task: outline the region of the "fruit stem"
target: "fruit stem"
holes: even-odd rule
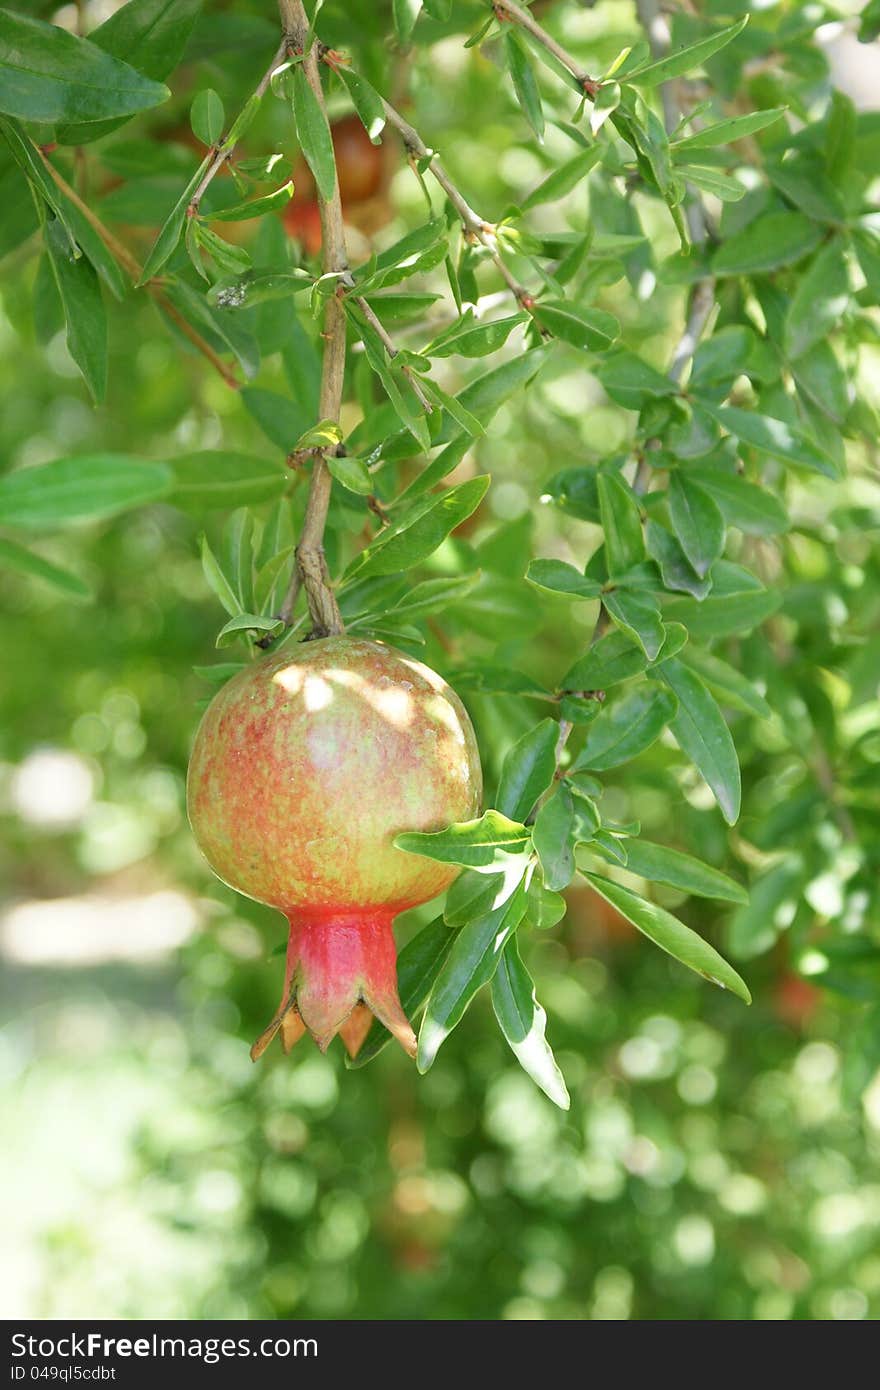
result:
[[[312,637],[343,633],[344,626],[331,584],[323,546],[323,540],[333,480],[322,453],[315,455],[305,514],[297,547],[294,570],[279,616],[289,627],[300,588],[304,588],[312,624]],[[340,297],[330,294],[325,303],[322,338],[324,342],[318,419],[340,422],[346,355],[346,317]],[[338,176],[334,178],[333,194],[327,199],[317,190],[322,232],[322,265],[324,273],[347,274],[348,262]],[[309,22],[302,0],[278,0],[281,19],[288,47],[305,52],[309,37]],[[303,60],[303,72],[326,120],[326,109],[321,81],[318,44],[312,43]]]

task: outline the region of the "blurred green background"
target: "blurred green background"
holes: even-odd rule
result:
[[[864,1319],[880,1314],[880,1051],[876,977],[821,992],[811,980],[829,966],[814,940],[828,927],[876,934],[876,794],[880,487],[870,468],[857,467],[844,489],[818,478],[795,485],[798,536],[780,558],[788,589],[780,629],[801,658],[785,671],[759,636],[737,642],[736,660],[767,692],[775,717],[762,725],[734,715],[747,792],[746,817],[733,836],[666,738],[610,789],[617,817],[764,885],[753,916],[729,914],[661,887],[656,896],[714,941],[730,943],[756,999],[750,1010],[706,985],[637,937],[584,887],[571,890],[566,921],[525,947],[573,1102],[569,1115],[555,1110],[519,1069],[479,999],[425,1077],[390,1049],[365,1071],[346,1071],[338,1043],[325,1058],[308,1043],[252,1066],[247,1050],[278,1002],[284,923],[217,884],[193,847],[182,807],[186,758],[207,687],[192,667],[210,662],[220,617],[197,561],[200,529],[216,540],[223,520],[158,507],[40,542],[41,553],[81,573],[97,596],[82,606],[4,572],[0,580],[0,983],[4,1142],[0,1151],[0,1287],[6,1317]],[[464,467],[493,473],[493,487],[474,527],[437,553],[438,574],[477,554],[485,579],[442,634],[428,631],[425,659],[442,670],[480,657],[557,677],[588,639],[596,613],[592,604],[539,604],[517,580],[529,551],[577,554],[589,525],[537,500],[560,468],[620,448],[633,426],[564,347],[526,396],[504,407]],[[0,274],[1,449],[5,467],[107,448],[153,457],[219,446],[272,453],[238,397],[166,331],[142,297],[111,307],[113,356],[108,403],[93,411],[59,332],[39,345],[30,319],[34,264],[26,246],[12,249]],[[417,113],[463,184],[496,212],[554,163],[553,138],[539,156],[521,143],[508,96],[459,40],[438,43],[413,79]],[[606,297],[647,359],[662,363],[675,336],[676,308],[664,293],[635,300],[625,286]],[[534,718],[514,700],[469,698],[492,782],[505,748]],[[854,841],[823,784],[832,763],[863,799]],[[404,168],[394,174],[388,241],[423,214]],[[601,48],[610,51],[631,20],[629,6],[602,6]],[[674,249],[663,211],[645,201],[642,214],[658,253]],[[265,62],[258,44],[236,54],[242,94]],[[163,120],[184,122],[191,93],[184,67]],[[862,395],[879,404],[877,352],[861,356]],[[258,386],[289,390],[279,358],[266,362]],[[225,81],[224,55],[203,55],[200,80]],[[335,522],[354,545],[364,518],[341,509]],[[262,137],[290,142],[280,105]],[[151,229],[124,225],[142,254]],[[581,225],[587,210],[575,201],[565,215]],[[574,37],[590,44],[589,14]]]

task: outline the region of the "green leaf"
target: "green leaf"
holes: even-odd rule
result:
[[[703,408],[742,443],[783,461],[812,470],[830,478],[839,478],[839,470],[831,458],[798,429],[784,421],[732,406],[717,406],[701,398]]]
[[[661,650],[666,636],[656,599],[646,594],[619,589],[603,594],[603,603],[614,623],[630,638],[640,645],[649,661],[655,661]]]
[[[560,682],[560,690],[601,691],[639,674],[646,668],[647,660],[640,646],[622,632],[612,632],[595,643],[588,652],[571,667]]]
[[[619,884],[595,873],[586,873],[586,877],[596,891],[655,944],[686,966],[710,981],[730,991],[748,1004],[751,1000],[750,992],[738,973],[705,940],[666,911]]]
[[[19,545],[8,539],[0,538],[0,567],[5,567],[43,581],[69,598],[77,600],[89,599],[92,595],[89,586],[78,576],[57,566],[40,555]]]
[[[231,351],[247,378],[253,378],[259,369],[260,357],[258,345],[254,337],[240,320],[223,309],[215,309],[196,291],[182,279],[174,279],[165,290],[166,296],[187,321],[193,324],[221,351]]]
[[[677,658],[673,658],[657,668],[658,677],[672,690],[678,700],[678,710],[671,722],[670,727],[681,749],[697,768],[711,789],[727,823],[734,824],[739,816],[741,796],[740,772],[736,751],[728,728],[714,699],[698,676]]]
[[[676,536],[688,560],[700,577],[704,578],[723,551],[725,539],[724,519],[718,505],[710,495],[694,482],[688,473],[679,470],[672,473],[669,486],[668,498],[670,515]]]
[[[676,165],[677,172],[691,184],[702,191],[709,193],[725,202],[737,202],[745,197],[747,190],[746,184],[739,179],[722,173],[714,168],[686,163]]]
[[[673,696],[655,686],[647,684],[631,692],[602,712],[588,728],[583,748],[571,768],[572,773],[581,770],[604,771],[628,762],[639,755],[654,743],[675,714],[677,702]]]
[[[76,257],[72,254],[69,240],[60,222],[54,218],[47,220],[45,227],[45,244],[65,314],[67,346],[96,402],[102,401],[106,393],[108,362],[108,342],[107,319],[97,273],[89,260],[81,254]]]
[[[617,403],[630,410],[639,410],[651,399],[677,394],[678,388],[674,382],[643,361],[634,354],[624,350],[619,350],[608,357],[599,365],[596,374],[607,394]]]
[[[158,463],[147,463],[127,455],[95,454],[63,459],[5,474],[0,480],[0,524],[27,529],[47,529],[73,522],[99,520],[164,497],[169,490],[172,474],[166,465]]]
[[[540,93],[532,64],[519,34],[509,25],[504,34],[505,53],[517,99],[529,124],[540,142],[543,140],[545,124]]]
[[[490,911],[504,880],[504,872],[487,873],[481,870],[463,869],[447,891],[444,909],[444,919],[450,927],[459,928]]]
[[[534,317],[541,327],[560,340],[585,352],[603,352],[616,340],[620,332],[620,324],[614,316],[602,310],[580,307],[567,300],[542,300],[535,304],[533,312]]]
[[[356,457],[346,455],[338,456],[333,452],[325,456],[325,463],[332,476],[343,486],[350,491],[362,496],[370,496],[374,489],[373,481],[364,461]]]
[[[514,937],[506,946],[492,981],[492,1001],[495,1014],[502,1032],[523,1069],[555,1105],[564,1110],[570,1109],[570,1099],[564,1080],[545,1036],[546,1014],[537,1001],[533,982],[521,960]]]
[[[568,886],[575,871],[574,849],[576,826],[574,803],[571,792],[564,784],[559,784],[551,796],[541,807],[536,816],[532,832],[532,842],[541,865],[544,885],[551,891],[558,891]]]
[[[463,321],[463,326],[444,333],[424,350],[424,355],[433,358],[449,357],[455,355],[470,358],[477,358],[491,354],[503,346],[513,329],[525,321],[526,315],[518,314],[485,323],[475,323],[471,317]]]
[[[639,503],[629,486],[619,475],[600,472],[597,478],[598,500],[609,576],[613,578],[626,572],[645,558],[645,552]]]
[[[789,529],[789,519],[785,508],[781,501],[771,493],[738,475],[706,467],[691,467],[688,471],[691,478],[714,497],[727,524],[750,534],[762,536],[781,534]]]
[[[274,636],[281,632],[285,625],[282,619],[250,613],[239,613],[228,621],[217,635],[215,646],[220,649],[230,645],[240,636],[244,633],[253,631],[265,633]]]
[[[423,0],[392,0],[392,7],[395,30],[401,41],[405,44],[410,40],[416,23],[422,8]]]
[[[254,219],[283,209],[293,196],[294,185],[291,179],[275,190],[261,197],[242,202],[211,212],[210,221],[236,222]],[[303,272],[292,271],[271,276],[252,276],[249,285],[249,290],[246,294],[248,305],[276,298],[281,298],[311,283],[311,277]],[[216,295],[214,300],[222,307],[242,307],[241,304],[226,304]],[[264,280],[263,292],[258,291],[257,284],[260,279]],[[276,282],[268,292],[265,282],[270,281]],[[285,289],[279,293],[279,285],[283,285]]]
[[[661,59],[633,72],[627,72],[624,81],[640,85],[656,85],[703,66],[708,59],[723,48],[740,34],[748,22],[748,14],[732,25],[692,44],[686,46]]]
[[[117,299],[123,299],[127,291],[126,279],[101,239],[82,213],[56,185],[34,145],[16,121],[0,119],[0,128],[16,163],[24,173],[40,199],[44,201],[67,230],[71,240],[80,247]]]
[[[446,923],[441,914],[414,936],[398,955],[397,966],[399,999],[404,1012],[408,1018],[413,1018],[423,1004],[447,958],[458,933]],[[374,1059],[393,1037],[384,1026],[375,1020],[355,1058],[345,1060],[348,1069],[359,1069]]]
[[[524,825],[513,821],[496,810],[488,810],[478,819],[451,825],[438,832],[402,832],[394,838],[396,848],[441,862],[475,868],[497,867],[500,855],[521,854],[529,842],[529,831]]]
[[[687,558],[678,540],[656,521],[649,519],[645,531],[648,552],[659,567],[664,588],[669,591],[687,592],[697,599],[703,600],[711,590],[711,579],[699,577]]]
[[[449,489],[440,496],[430,496],[414,503],[411,509],[401,515],[366,548],[349,569],[348,577],[397,573],[415,566],[432,554],[451,532],[477,509],[490,482],[486,475],[467,481]]]
[[[365,128],[372,143],[378,144],[386,122],[383,99],[365,78],[341,64],[335,70],[347,88],[356,112]]]
[[[806,875],[803,861],[799,853],[787,856],[751,883],[749,904],[740,907],[730,920],[727,927],[726,946],[737,959],[754,958],[772,948],[784,928],[790,922],[801,893]]]
[[[696,896],[741,904],[748,903],[748,893],[739,883],[717,869],[686,853],[636,838],[627,840],[627,870],[647,880],[662,883]]]
[[[200,537],[200,549],[203,573],[208,584],[226,611],[234,617],[241,613],[242,607],[233,587],[217,560],[205,536]]]
[[[840,324],[849,303],[850,289],[843,238],[838,236],[833,238],[822,248],[798,283],[790,302],[786,318],[784,335],[786,352],[790,358],[798,358]]]
[[[320,195],[326,202],[332,198],[336,188],[336,171],[334,150],[327,118],[315,93],[310,86],[301,64],[293,69],[292,82],[292,102],[298,140],[304,157],[314,177]]]
[[[201,163],[165,220],[143,266],[137,287],[143,286],[160,271],[176,250],[183,232],[189,206],[200,181],[208,166],[210,153]]]
[[[248,412],[271,442],[286,454],[291,452],[297,439],[303,434],[308,425],[310,417],[300,401],[263,388],[247,387],[240,392],[240,397]]]
[[[556,770],[556,746],[559,735],[559,725],[554,719],[545,719],[519,739],[509,750],[504,760],[496,799],[498,811],[518,821],[523,821],[541,796],[552,785]]]
[[[228,310],[245,309],[262,303],[288,299],[291,295],[314,285],[314,277],[306,271],[298,268],[293,268],[287,271],[266,273],[250,271],[242,277],[217,283],[208,292],[208,300],[219,308]],[[253,207],[255,204],[242,205]],[[289,186],[285,185],[282,193]]]
[[[479,580],[479,572],[448,578],[431,579],[420,582],[406,592],[404,596],[388,610],[388,615],[396,618],[404,616],[410,621],[435,613],[467,596]]]
[[[51,124],[98,121],[108,118],[129,116],[162,103],[171,95],[165,86],[150,79],[92,43],[34,18],[0,9],[0,111],[23,120]]]
[[[743,230],[729,237],[715,254],[712,263],[713,272],[718,276],[767,273],[788,265],[795,264],[816,248],[822,237],[822,228],[800,212],[783,211],[763,214],[747,224]]]
[[[602,146],[595,144],[583,150],[558,167],[519,204],[522,212],[530,211],[534,208],[563,198],[585,179],[590,170],[598,163],[602,153]]]
[[[525,855],[521,861],[512,865],[498,894],[497,904],[491,911],[469,923],[460,931],[431,993],[419,1036],[418,1069],[423,1073],[430,1068],[442,1043],[460,1020],[474,994],[492,978],[507,942],[522,920],[526,910],[528,889],[531,871]]]
[[[690,644],[683,652],[682,661],[692,669],[723,703],[739,711],[761,718],[770,718],[773,712],[764,698],[743,674],[716,655]]]
[[[599,131],[607,119],[612,115],[619,105],[621,100],[621,89],[619,83],[612,81],[604,81],[600,87],[595,97],[590,115],[590,127],[594,136],[598,135]]]
[[[723,120],[707,126],[693,134],[672,142],[672,148],[676,153],[708,148],[731,143],[737,140],[754,134],[778,120],[784,113],[786,108],[781,107],[746,114]]]
[[[202,144],[212,147],[218,144],[223,132],[225,121],[225,113],[223,103],[217,92],[212,89],[207,88],[197,94],[192,103],[190,114],[190,122],[193,133]]]
[[[565,562],[551,559],[538,559],[530,562],[526,575],[527,580],[539,588],[581,599],[589,599],[599,597],[603,588],[597,581],[587,578],[573,566]]]
[[[168,501],[179,507],[200,512],[205,508],[233,508],[261,502],[281,495],[290,476],[276,464],[256,457],[229,451],[207,451],[178,457],[170,463],[173,484]]]
[[[567,903],[562,895],[547,889],[534,877],[529,888],[526,919],[529,925],[539,930],[550,929],[564,918],[567,910]]]

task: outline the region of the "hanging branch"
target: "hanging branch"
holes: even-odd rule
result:
[[[142,267],[125,245],[118,240],[51,162],[42,148],[35,143],[33,147],[56,186],[76,208],[100,238],[120,267],[130,278],[134,287],[141,285]],[[178,327],[181,332],[210,363],[230,388],[239,390],[241,383],[215,350],[183,316],[166,295],[162,278],[154,278],[147,281],[143,286],[161,309]]]
[[[279,616],[289,626],[300,587],[305,589],[314,637],[343,632],[344,627],[331,583],[323,546],[323,540],[333,480],[322,452],[315,455],[304,521],[296,551],[296,567]],[[324,344],[319,402],[319,419],[340,422],[346,355],[346,318],[341,299],[345,287],[340,280],[336,292],[326,300],[322,334]],[[278,0],[287,49],[304,53],[303,72],[326,120],[326,110],[320,76],[318,47],[314,41],[306,53],[309,38],[309,22],[302,0]],[[327,199],[317,190],[322,232],[322,266],[325,274],[347,275],[348,263],[338,177],[334,177],[333,194]]]

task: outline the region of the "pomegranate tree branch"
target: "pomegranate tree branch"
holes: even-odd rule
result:
[[[263,75],[255,90],[234,122],[225,138],[221,138],[211,153],[211,160],[190,201],[188,212],[191,217],[197,215],[203,196],[217,174],[230,157],[245,122],[249,123],[250,115],[254,107],[260,102],[268,87],[273,74],[287,56],[287,42],[285,38],[276,52],[269,67]]]
[[[680,384],[693,358],[715,306],[715,279],[710,273],[696,281],[691,298],[684,330],[675,347],[667,374],[676,384]],[[667,19],[656,0],[636,0],[637,13],[647,35],[653,58],[658,61],[665,56],[671,44],[671,35]],[[698,247],[704,246],[708,236],[708,227],[703,204],[698,191],[689,185],[687,203],[685,211],[692,241]],[[679,123],[681,114],[674,81],[669,81],[661,85],[661,97],[666,128],[671,132]],[[647,491],[651,472],[646,452],[642,452],[633,484],[637,495]]]
[[[430,173],[443,190],[460,218],[466,235],[472,242],[477,242],[485,248],[508,288],[520,304],[527,309],[532,307],[532,297],[510,272],[499,251],[496,227],[472,208],[451,178],[437,155],[427,147],[416,129],[383,97],[384,112],[387,123],[397,130],[411,159],[426,161]]]
[[[595,97],[600,84],[584,72],[577,59],[555,40],[535,19],[530,10],[512,0],[495,0],[493,7],[496,18],[501,22],[508,22],[524,30],[562,66],[571,74],[578,89],[591,99]]]
[[[140,264],[124,244],[112,233],[51,162],[39,145],[34,144],[33,148],[41,159],[46,170],[58,188],[76,208],[100,238],[120,267],[130,278],[134,286],[139,285],[142,272]],[[144,287],[164,313],[177,325],[181,332],[210,363],[230,388],[237,390],[241,386],[238,379],[214,349],[183,316],[167,297],[161,279],[151,279]]]
[[[304,519],[297,548],[295,570],[279,615],[289,627],[300,586],[305,590],[314,636],[321,636],[342,632],[344,627],[332,586],[322,543],[331,495],[332,477],[322,453],[315,455]],[[341,298],[345,287],[340,279],[336,292],[326,299],[322,335],[324,345],[319,400],[319,419],[340,422],[346,355],[346,317]],[[319,52],[316,42],[305,52],[309,39],[309,22],[302,0],[278,0],[286,46],[304,52],[303,71],[325,120],[326,109],[321,82]],[[344,277],[348,274],[348,263],[338,177],[334,177],[333,193],[328,199],[317,191],[322,233],[322,265],[324,273]]]
[[[365,298],[356,296],[354,302],[364,318],[380,339],[390,359],[394,359],[399,354],[397,348],[376,314]],[[417,374],[408,366],[403,366],[402,371],[406,376],[414,393],[423,409],[430,413],[432,407],[419,382]]]

